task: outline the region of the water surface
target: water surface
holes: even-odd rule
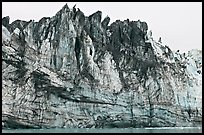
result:
[[[161,128],[105,128],[101,129],[89,128],[70,128],[64,129],[60,128],[52,129],[4,129],[3,128],[2,133],[202,133],[202,127],[163,127]]]

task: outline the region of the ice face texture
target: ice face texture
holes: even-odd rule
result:
[[[157,126],[161,127],[168,126],[201,126],[202,118],[202,51],[197,50],[193,50],[183,54],[173,51],[167,46],[155,41],[152,36],[152,32],[148,30],[147,23],[140,21],[118,20],[109,25],[110,19],[108,16],[101,20],[102,12],[98,11],[87,17],[80,9],[70,8],[66,4],[56,15],[50,18],[43,17],[39,22],[17,20],[9,24],[9,17],[2,18],[2,123],[2,127],[19,128],[81,127],[83,128],[96,127],[138,127]]]

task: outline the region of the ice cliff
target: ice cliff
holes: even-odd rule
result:
[[[173,51],[167,46],[154,40],[146,22],[125,20],[123,21],[118,20],[109,25],[110,19],[107,15],[102,21],[102,12],[98,11],[89,16],[85,16],[84,13],[74,7],[70,9],[66,4],[55,16],[42,18],[39,22],[17,20],[9,24],[9,16],[2,18],[2,128],[50,128],[55,127],[72,128],[127,127],[153,127],[157,126],[161,127],[170,126],[201,126],[202,122],[202,50],[193,50],[182,54],[178,51]]]

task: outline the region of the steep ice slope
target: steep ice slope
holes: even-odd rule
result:
[[[201,126],[202,120],[202,55],[202,51],[196,50],[190,51],[184,55],[173,51],[167,46],[153,40],[146,22],[125,20],[123,21],[118,20],[110,25],[108,25],[111,18],[107,17],[101,22],[101,17],[102,13],[99,11],[87,17],[78,9],[70,8],[66,5],[54,16],[49,18],[43,18],[38,22],[31,21],[27,22],[19,20],[13,22],[9,25],[9,17],[2,18],[2,121],[2,127],[18,128],[81,127],[123,127],[170,126]]]

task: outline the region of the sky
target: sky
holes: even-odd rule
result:
[[[138,20],[147,22],[148,26],[148,30],[152,30],[153,38],[157,42],[160,36],[163,44],[169,46],[173,50],[180,50],[180,52],[184,52],[188,51],[192,49],[202,49],[202,2],[2,2],[2,17],[9,16],[10,18],[10,23],[18,19],[27,21],[32,20],[39,21],[43,17],[52,17],[67,3],[69,8],[72,8],[76,3],[76,8],[78,8],[87,16],[88,16],[97,11],[102,11],[102,19],[108,15],[111,19],[109,24],[117,20],[121,20],[122,21],[128,19],[131,21],[136,21]]]

